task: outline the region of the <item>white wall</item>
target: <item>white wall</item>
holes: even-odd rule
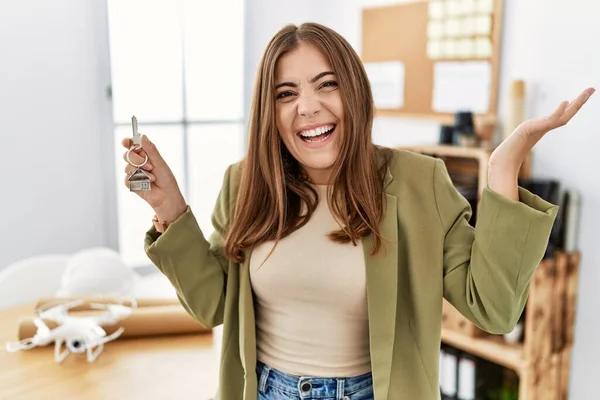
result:
[[[502,70],[504,95],[509,79],[521,77],[531,84],[530,115],[543,115],[551,111],[563,100],[570,99],[587,86],[593,86],[600,90],[600,58],[597,41],[600,36],[600,3],[587,0],[572,0],[568,2],[536,0],[509,0],[506,9],[505,48]],[[579,247],[582,257],[578,301],[570,396],[571,399],[596,398],[598,373],[600,369],[600,316],[598,312],[600,285],[600,249],[598,236],[600,231],[600,186],[597,173],[597,151],[600,147],[600,94],[597,93],[568,126],[545,137],[535,148],[533,172],[536,176],[558,178],[564,185],[579,190],[582,196],[581,225],[579,232]]]
[[[587,0],[572,0],[567,2],[536,0],[504,0],[505,6],[503,45],[500,86],[500,115],[503,117],[509,82],[520,77],[528,82],[531,93],[528,112],[530,116],[539,116],[549,112],[563,100],[572,98],[587,86],[600,87],[600,56],[596,42],[600,34],[600,25],[596,22],[600,14],[600,3]],[[582,262],[577,314],[576,334],[571,377],[570,399],[589,399],[596,391],[597,372],[600,368],[600,318],[598,314],[600,278],[600,247],[596,245],[600,218],[600,186],[593,161],[600,146],[600,94],[596,94],[577,117],[566,127],[547,136],[536,148],[534,154],[534,174],[538,177],[549,177],[558,179],[565,185],[580,191],[583,199],[582,222],[579,236]],[[360,20],[362,8],[404,2],[386,0],[320,1],[286,2],[285,6],[274,0],[255,0],[247,2],[246,97],[250,95],[257,63],[265,45],[278,28],[289,22],[297,23],[311,20],[326,24],[344,35],[360,54]],[[386,118],[375,121],[374,141],[387,145],[405,145],[415,143],[436,143],[438,136],[438,123],[429,121]]]
[[[104,1],[30,0],[11,3],[0,11],[0,46],[2,57],[0,64],[0,216],[0,270],[17,259],[47,252],[71,252],[89,246],[103,245],[114,246],[116,242],[114,203],[114,190],[106,190],[114,181],[110,103],[104,93],[109,81],[108,38]]]

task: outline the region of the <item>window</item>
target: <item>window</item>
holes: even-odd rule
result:
[[[216,2],[189,0],[158,0],[150,2],[142,0],[109,0],[109,27],[114,121],[116,125],[114,137],[116,159],[119,247],[124,260],[132,266],[149,264],[143,249],[144,232],[151,226],[152,210],[144,201],[125,187],[122,138],[131,136],[131,116],[135,114],[139,121],[139,130],[154,142],[171,168],[206,237],[212,233],[213,229],[210,218],[226,167],[242,158],[245,145],[243,119],[243,0],[223,0]]]

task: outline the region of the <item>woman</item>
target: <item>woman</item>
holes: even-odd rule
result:
[[[484,189],[476,230],[468,224],[472,209],[454,188],[442,161],[426,156],[374,146],[371,141],[373,102],[368,80],[359,57],[339,34],[317,23],[283,27],[269,43],[259,67],[250,118],[248,153],[243,161],[228,168],[212,219],[216,232],[206,241],[170,170],[154,145],[144,135],[141,150],[131,152],[131,162],[140,164],[147,154],[149,161],[144,167],[151,177],[153,190],[137,193],[153,207],[157,220],[146,236],[145,247],[150,260],[171,280],[186,310],[208,328],[224,323],[219,399],[439,399],[438,373],[442,299],[447,298],[460,312],[484,330],[495,333],[510,332],[524,308],[530,276],[542,258],[558,208],[516,186],[518,171],[526,154],[545,133],[566,123],[594,91],[588,88],[573,103],[563,102],[550,117],[526,121],[494,151],[489,167],[489,186]],[[123,145],[129,149],[131,141],[125,138]],[[135,169],[127,165],[128,175]]]

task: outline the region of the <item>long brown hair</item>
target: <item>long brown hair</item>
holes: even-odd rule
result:
[[[332,189],[328,193],[328,199],[332,212],[341,225],[340,230],[329,233],[328,237],[335,242],[356,244],[358,240],[371,233],[375,234],[374,254],[380,249],[381,241],[378,225],[384,213],[383,182],[387,159],[383,154],[383,150],[374,145],[371,140],[374,104],[368,78],[358,55],[344,38],[333,30],[317,23],[305,23],[299,26],[287,25],[274,36],[268,45],[258,68],[249,121],[249,148],[243,164],[243,170],[235,208],[230,215],[224,245],[224,255],[234,262],[243,262],[243,251],[266,241],[278,241],[307,223],[318,202],[318,193],[306,182],[306,175],[299,164],[289,152],[281,139],[276,126],[275,103],[275,76],[276,64],[281,56],[294,49],[302,42],[316,46],[328,59],[337,77],[344,110],[344,129],[339,156],[333,166],[331,178]],[[306,212],[301,212],[304,203]]]

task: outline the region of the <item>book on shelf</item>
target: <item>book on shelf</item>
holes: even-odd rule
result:
[[[511,370],[489,361],[447,345],[442,345],[440,352],[439,374],[441,400],[508,400],[517,399],[519,387],[519,382],[517,374]]]

